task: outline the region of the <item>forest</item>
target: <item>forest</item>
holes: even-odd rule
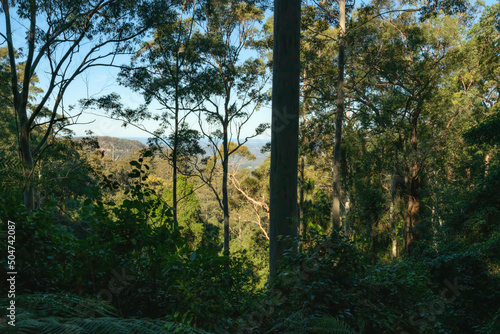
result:
[[[329,333],[368,334],[500,333],[500,2],[457,0],[108,0],[0,0],[0,262],[2,267],[0,333]],[[85,115],[97,114],[121,124],[123,135],[95,133],[95,123],[84,123]],[[103,70],[114,71],[112,89],[89,95]],[[148,142],[126,139],[131,128],[142,131]],[[130,104],[126,91],[141,97],[140,103]],[[76,125],[86,129],[86,136],[74,132]],[[84,79],[88,89],[73,88]]]

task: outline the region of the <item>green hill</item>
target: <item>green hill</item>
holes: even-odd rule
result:
[[[99,149],[103,151],[106,155],[114,160],[131,157],[137,150],[146,148],[146,145],[137,140],[132,140],[114,137],[104,136],[95,136],[99,143]],[[83,137],[77,137],[73,139],[80,142]]]

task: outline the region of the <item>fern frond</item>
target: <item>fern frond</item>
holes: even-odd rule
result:
[[[322,316],[324,317],[313,319],[311,322],[310,333],[324,334],[357,334],[344,320],[336,318],[329,316]]]
[[[304,315],[303,310],[299,310],[299,311],[293,314],[284,320],[276,325],[270,330],[266,333],[276,333],[297,334],[305,334],[307,329],[305,325],[305,319]]]
[[[116,315],[115,309],[107,303],[95,299],[82,297],[71,294],[54,294],[41,293],[37,294],[23,295],[17,297],[18,303],[22,308],[34,314],[33,318],[58,317],[88,317],[105,316],[112,317]]]
[[[16,299],[16,319],[15,328],[4,323],[0,327],[0,333],[67,334],[136,334],[153,334],[170,333],[193,334],[211,334],[204,331],[187,326],[159,319],[128,319],[116,317],[115,309],[105,302],[89,298],[82,297],[70,294],[54,294],[41,293],[28,295],[19,295]],[[0,302],[2,308],[8,306],[8,299],[2,298]]]
[[[16,327],[6,326],[0,328],[0,332],[8,334],[12,333],[35,334],[131,334],[155,334],[174,333],[197,334],[211,334],[204,331],[184,326],[174,325],[163,320],[151,319],[128,319],[108,317],[96,318],[70,318],[48,317],[39,319],[27,319],[20,321],[16,321]]]

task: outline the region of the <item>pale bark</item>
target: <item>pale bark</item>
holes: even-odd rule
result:
[[[488,153],[485,158],[485,170],[484,177],[486,178],[488,176],[490,161],[490,154]]]
[[[340,37],[338,63],[338,76],[337,99],[337,104],[335,134],[333,165],[333,190],[332,213],[332,232],[338,230],[341,224],[340,209],[340,204],[341,186],[340,181],[341,159],[341,148],[342,126],[344,110],[344,67],[345,45],[344,41],[346,25],[345,4],[345,0],[339,0],[339,19]]]
[[[393,258],[396,258],[398,255],[397,230],[397,224],[396,224],[401,198],[401,177],[398,172],[395,165],[393,172],[391,176],[391,186],[390,193],[391,191],[390,216],[391,233],[392,245],[392,250],[391,250]]]
[[[406,218],[406,251],[411,252],[414,242],[419,240],[421,235],[419,223],[420,223],[419,215],[420,211],[420,180],[418,158],[418,148],[417,125],[418,111],[413,117],[410,144],[412,150],[413,156],[410,163],[411,164],[407,178],[408,198],[408,204]]]
[[[239,191],[251,204],[257,219],[255,221],[259,228],[263,233],[266,239],[269,240],[268,230],[263,225],[262,219],[258,209],[259,207],[263,209],[266,214],[269,220],[269,207],[264,200],[260,201],[253,198],[243,189],[239,181],[236,177],[236,172],[230,173],[230,179],[235,189]]]
[[[230,233],[229,228],[229,219],[228,194],[228,164],[229,160],[228,141],[228,124],[225,120],[225,124],[223,132],[223,156],[222,165],[223,169],[222,192],[222,197],[224,230],[224,251],[229,252]],[[228,114],[226,112],[226,120]],[[226,100],[229,101],[229,96]]]

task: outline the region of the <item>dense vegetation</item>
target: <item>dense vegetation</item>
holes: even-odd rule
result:
[[[297,217],[290,217],[293,232],[275,239],[270,232],[270,179],[272,154],[257,154],[253,138],[267,132],[269,123],[250,130],[245,125],[271,102],[273,7],[269,1],[203,0],[66,1],[2,0],[3,23],[0,53],[0,158],[0,246],[2,270],[15,273],[15,297],[10,280],[2,280],[0,332],[24,333],[500,333],[500,6],[462,1],[374,1],[361,4],[342,0],[302,2],[300,32],[300,116],[297,181]],[[117,83],[143,95],[144,105],[128,107],[117,93],[81,98],[78,106],[64,107],[63,98],[73,80],[96,65],[119,67]],[[101,113],[147,132],[148,145],[123,139],[92,136],[74,138],[71,128],[81,110]],[[281,253],[279,267],[269,276],[269,245],[278,242],[290,247]],[[15,322],[8,314],[15,301]],[[287,115],[273,111],[286,125]],[[145,120],[157,128],[144,128]]]

